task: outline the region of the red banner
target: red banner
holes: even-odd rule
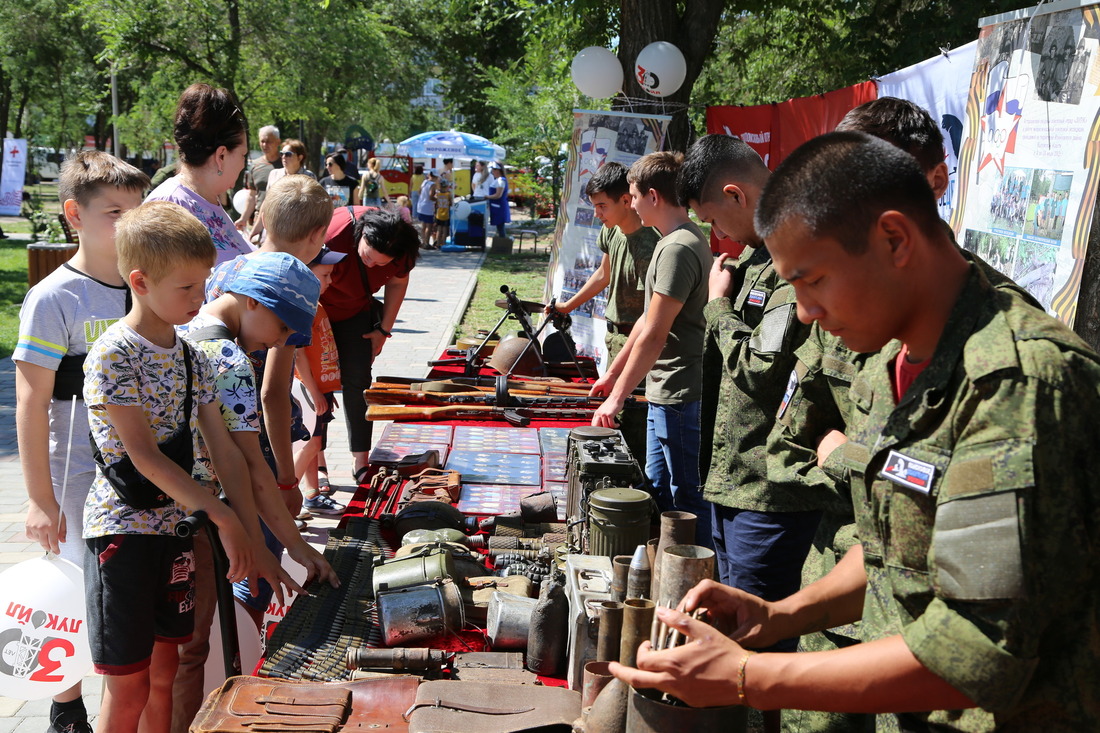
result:
[[[872,80],[849,87],[810,97],[792,99],[782,103],[754,106],[713,106],[706,109],[707,133],[725,134],[738,136],[757,151],[773,171],[782,160],[801,144],[812,138],[833,130],[847,112],[859,105],[877,98],[877,86]]]

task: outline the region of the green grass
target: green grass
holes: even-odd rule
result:
[[[9,358],[13,351],[18,337],[18,315],[21,304],[28,288],[28,269],[27,240],[0,240],[0,358]],[[48,214],[55,215],[60,212],[56,182],[48,182],[24,188],[31,194],[33,203]],[[6,235],[18,234],[30,235],[32,231],[31,221],[22,218],[14,222],[9,220],[2,225]]]
[[[523,300],[542,301],[549,259],[549,252],[520,252],[507,255],[488,253],[479,272],[473,296],[462,322],[456,330],[456,338],[476,335],[479,329],[490,330],[499,320],[505,311],[495,305],[495,301],[503,297],[500,291],[501,285],[508,285]],[[510,331],[516,331],[516,324],[512,320],[504,326]]]
[[[26,242],[22,240],[14,242],[7,240],[0,240],[0,358],[9,358],[14,349],[18,335],[18,314],[20,306],[28,288],[27,282],[28,264]]]

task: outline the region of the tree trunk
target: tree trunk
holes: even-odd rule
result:
[[[322,154],[321,147],[324,136],[312,125],[307,122],[305,128],[307,132],[306,139],[303,141],[310,155],[316,156],[312,162],[307,155],[307,164],[311,164],[311,168],[317,176],[318,180],[328,174],[324,166],[324,155]]]
[[[621,18],[619,56],[624,72],[624,92],[628,98],[641,98],[648,101],[632,101],[618,100],[614,105],[616,109],[640,113],[670,114],[672,118],[665,143],[665,149],[685,151],[694,138],[686,108],[694,85],[711,50],[725,4],[725,0],[700,0],[684,3],[684,12],[680,14],[676,0],[620,0]],[[651,97],[641,88],[635,75],[635,59],[647,45],[657,41],[667,41],[677,46],[684,55],[687,71],[683,84],[675,93],[664,97]]]
[[[14,133],[14,138],[23,138],[22,126],[26,108],[29,102],[30,93],[30,89],[29,85],[25,85],[21,91],[16,117],[16,123]]]

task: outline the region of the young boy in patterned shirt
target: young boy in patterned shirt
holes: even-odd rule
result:
[[[204,284],[217,255],[209,233],[199,221],[177,204],[155,201],[135,208],[118,219],[116,242],[119,272],[133,292],[133,307],[94,343],[85,362],[84,393],[98,469],[84,508],[83,534],[88,543],[84,565],[90,646],[96,670],[107,677],[98,726],[113,733],[130,733],[138,729],[167,731],[172,711],[171,688],[177,665],[177,645],[190,637],[193,628],[194,562],[190,539],[175,537],[175,524],[193,512],[203,510],[218,529],[228,559],[230,580],[246,579],[256,569],[251,538],[260,535],[249,490],[247,466],[228,435],[215,401],[212,370],[204,354],[177,336],[175,326],[192,320],[203,302]],[[249,525],[249,532],[235,513],[194,479],[196,428],[202,431],[228,496]]]

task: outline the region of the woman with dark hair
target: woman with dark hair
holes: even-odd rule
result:
[[[333,270],[330,285],[320,299],[331,321],[337,348],[342,379],[344,412],[357,482],[362,483],[367,468],[373,428],[367,420],[363,390],[371,385],[371,364],[390,336],[408,287],[410,273],[419,255],[419,237],[414,227],[395,213],[367,207],[342,207],[334,211],[325,242],[331,250],[349,254]],[[385,291],[381,304],[373,296],[384,287]]]
[[[347,161],[342,153],[335,153],[326,156],[325,165],[328,174],[321,178],[319,182],[331,196],[334,208],[358,204],[358,179],[345,174],[344,168]]]
[[[221,198],[236,182],[247,161],[247,121],[229,90],[215,88],[203,83],[196,83],[187,88],[180,97],[177,106],[174,127],[174,136],[180,161],[177,174],[161,183],[146,200],[165,200],[179,204],[192,213],[209,231],[217,250],[217,264],[254,250],[221,205]]]

